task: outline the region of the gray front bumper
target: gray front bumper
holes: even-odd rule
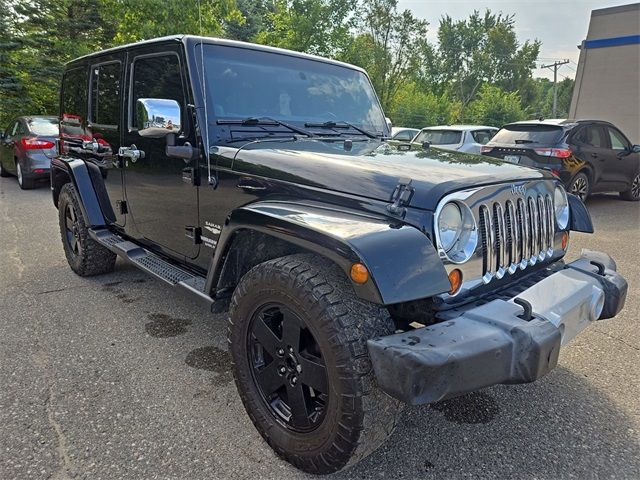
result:
[[[567,265],[556,266],[556,271],[511,299],[498,299],[479,306],[466,309],[447,320],[427,327],[370,340],[367,345],[379,386],[389,394],[407,403],[418,404],[429,403],[456,396],[495,384],[532,382],[546,374],[556,366],[561,346],[569,341],[594,321],[615,316],[622,308],[626,299],[627,283],[616,271],[615,262],[606,254],[584,251],[581,258]],[[532,315],[527,317],[526,305],[531,305]]]

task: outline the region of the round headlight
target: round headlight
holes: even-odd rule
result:
[[[478,243],[478,233],[475,219],[472,212],[466,204],[455,202],[448,202],[440,210],[437,219],[438,246],[444,253],[447,259],[452,262],[458,264],[466,262],[474,253]]]
[[[561,186],[556,186],[554,193],[554,205],[556,221],[558,225],[559,229],[563,230],[567,227],[569,219],[569,207],[568,200],[565,189]]]
[[[440,244],[441,248],[447,252],[453,247],[461,234],[463,221],[461,211],[457,204],[453,203],[447,203],[442,209],[438,218],[438,225]]]

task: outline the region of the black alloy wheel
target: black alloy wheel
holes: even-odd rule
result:
[[[320,425],[326,411],[329,391],[327,371],[317,342],[301,318],[282,304],[268,304],[259,308],[253,316],[248,332],[248,360],[253,372],[254,379],[262,397],[274,418],[285,427],[296,432],[310,432]]]
[[[590,191],[590,183],[589,178],[586,174],[582,173],[578,173],[572,180],[570,185],[569,192],[577,196],[584,202],[586,201],[589,195]]]
[[[620,193],[621,198],[628,201],[640,201],[640,173],[637,173],[633,179],[631,183],[630,189],[626,191]]]
[[[68,203],[65,208],[65,228],[66,240],[70,251],[76,256],[82,255],[82,245],[80,239],[80,227],[78,219],[78,215],[72,203]]]

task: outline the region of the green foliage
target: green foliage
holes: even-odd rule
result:
[[[394,98],[421,68],[422,62],[426,55],[430,55],[432,50],[426,39],[428,22],[415,18],[410,10],[398,11],[398,0],[367,0],[361,4],[361,19],[357,23],[358,35],[350,42],[341,59],[367,69],[385,111],[389,109]]]
[[[399,10],[397,0],[22,0],[0,0],[0,96],[0,126],[4,126],[14,115],[57,113],[59,81],[65,63],[78,56],[117,45],[176,33],[199,34],[256,42],[335,58],[366,68],[384,108],[395,124],[418,127],[455,122],[476,122],[496,125],[531,115],[549,117],[552,105],[552,83],[545,79],[532,79],[532,73],[540,46],[538,41],[520,43],[515,35],[514,18],[508,15],[475,12],[465,20],[455,20],[445,15],[437,27],[438,44],[428,42],[428,22],[415,17],[409,10]],[[558,86],[558,116],[566,116],[574,81],[564,79]]]
[[[389,110],[387,112],[396,125],[408,127],[421,128],[428,126],[447,124],[451,123],[456,116],[460,106],[459,102],[452,99],[446,94],[437,94],[430,92],[423,92],[416,84],[411,83],[397,93],[393,100]]]
[[[519,96],[517,92],[506,92],[498,86],[485,83],[479,90],[477,98],[470,103],[466,113],[466,117],[462,117],[466,123],[485,125],[500,127],[507,123],[524,119],[528,113],[522,108]]]

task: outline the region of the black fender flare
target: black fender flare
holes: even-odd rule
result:
[[[567,192],[568,201],[570,210],[570,214],[569,229],[577,232],[594,233],[594,229],[591,217],[586,207],[580,198],[573,194]]]
[[[102,181],[101,173],[98,167],[76,158],[57,157],[52,162],[52,181],[55,174],[53,170],[58,169],[63,170],[68,176],[75,188],[80,200],[80,206],[88,228],[96,228],[103,227],[109,223],[103,209],[105,204],[105,200],[100,198],[100,191],[105,196],[106,190],[95,187],[94,182],[98,178]],[[107,199],[106,203],[108,216],[110,212],[113,218],[113,213]]]
[[[359,212],[337,209],[325,206],[272,201],[265,201],[248,205],[235,210],[228,218],[219,238],[209,271],[205,292],[215,289],[223,269],[226,255],[232,245],[235,233],[247,229],[263,233],[285,241],[327,258],[334,262],[344,271],[348,279],[352,263],[362,262],[370,272],[370,278],[364,285],[352,284],[357,295],[361,298],[379,304],[386,305],[426,298],[449,291],[450,287],[447,273],[430,239],[417,228],[383,217],[366,216]]]

